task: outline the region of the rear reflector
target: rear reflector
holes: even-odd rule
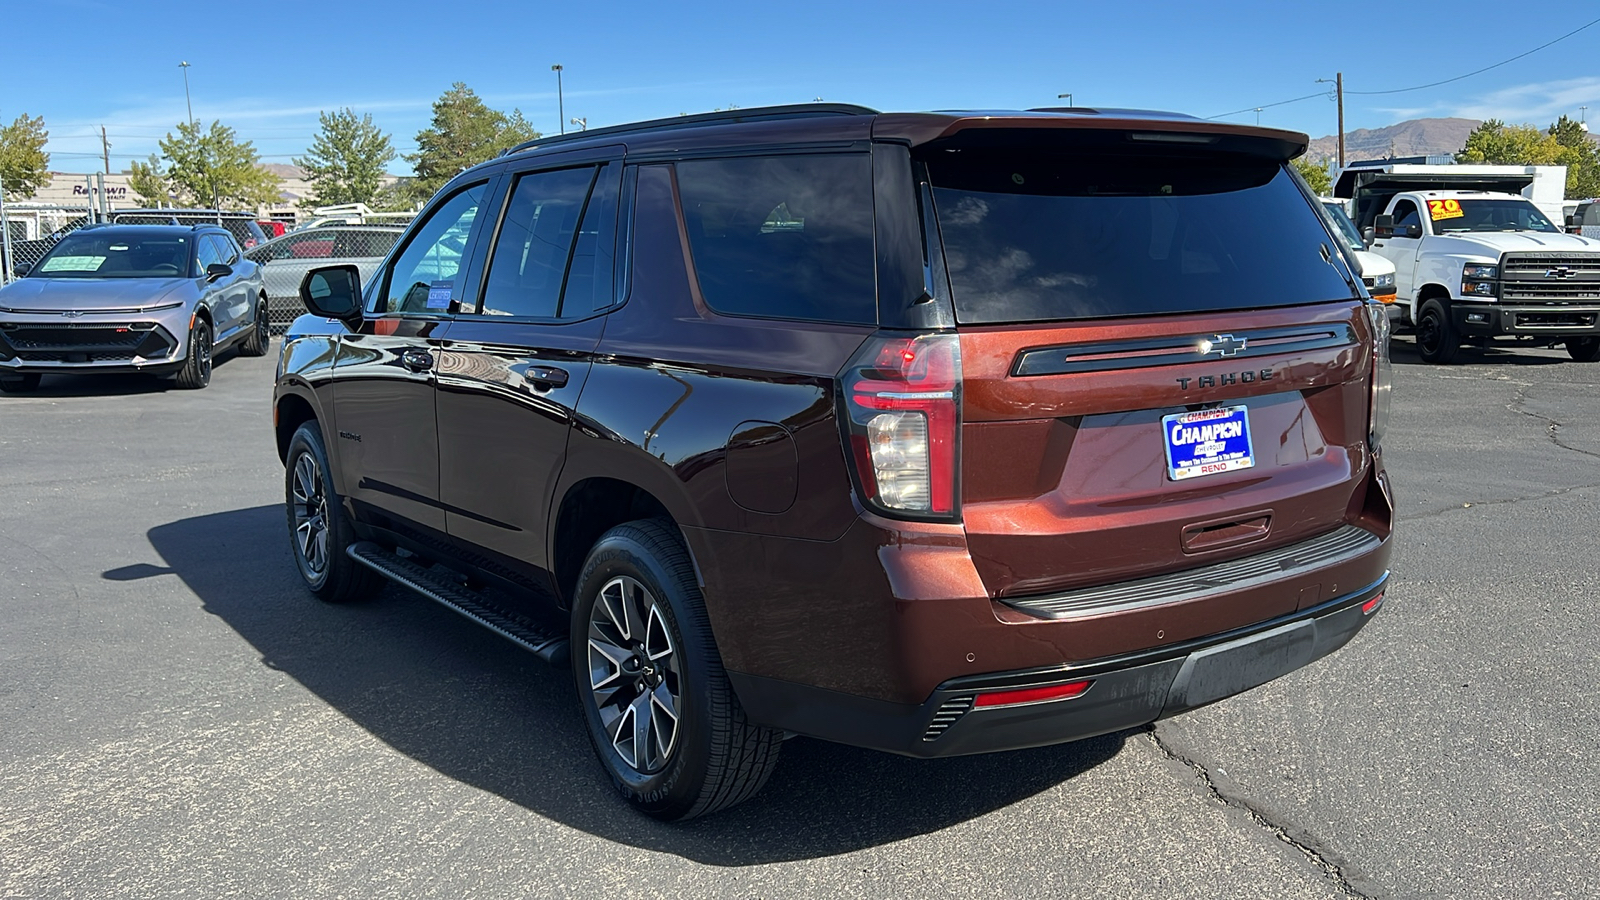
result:
[[[1380,593],[1362,604],[1362,611],[1363,615],[1370,615],[1381,606],[1385,596],[1385,593]]]
[[[978,694],[975,703],[976,708],[1011,706],[1074,698],[1083,694],[1092,683],[1092,679],[1042,687]]]

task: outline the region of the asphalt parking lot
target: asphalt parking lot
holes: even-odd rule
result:
[[[274,358],[225,358],[206,391],[169,391],[141,379],[48,378],[40,393],[0,400],[0,897],[858,897],[1600,897],[1600,552],[1600,365],[1570,363],[1562,351],[1465,352],[1462,366],[1421,366],[1405,335],[1396,339],[1395,417],[1386,452],[1400,506],[1394,586],[1380,617],[1345,650],[1267,686],[1154,727],[1072,745],[984,757],[920,762],[798,738],[788,743],[777,775],[752,803],[681,827],[637,817],[611,792],[589,750],[567,677],[448,611],[392,587],[369,604],[331,608],[303,591],[289,555],[268,403]]]

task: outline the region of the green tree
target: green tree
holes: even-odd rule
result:
[[[1296,171],[1306,182],[1314,194],[1318,196],[1326,196],[1330,194],[1332,187],[1332,182],[1325,166],[1312,162],[1305,155],[1294,159],[1292,163]]]
[[[385,166],[396,157],[390,138],[374,125],[370,114],[358,117],[352,109],[320,113],[321,130],[305,156],[293,159],[294,163],[306,172],[313,187],[313,195],[302,205],[313,206],[355,203],[373,204],[381,192]]]
[[[1568,167],[1565,197],[1573,199],[1581,199],[1600,196],[1600,146],[1579,123],[1564,116],[1549,127],[1548,133],[1561,148],[1560,161]]]
[[[49,180],[49,154],[43,150],[49,136],[42,118],[22,114],[10,126],[0,126],[0,179],[3,183],[6,197],[10,199],[23,199],[33,196],[37,189]]]
[[[160,156],[152,155],[146,163],[133,163],[130,185],[146,202],[167,200],[172,194],[179,205],[210,207],[236,206],[255,207],[278,202],[281,197],[280,180],[259,166],[257,154],[251,142],[238,140],[233,130],[214,121],[208,130],[202,130],[198,123],[180,123],[176,135],[170,133],[159,142]]]
[[[171,204],[170,187],[162,174],[162,164],[158,155],[152,154],[146,162],[135,160],[130,163],[129,187],[146,206],[159,206]]]
[[[433,104],[432,125],[417,134],[418,152],[404,158],[414,166],[415,176],[408,184],[408,200],[425,201],[456,174],[517,144],[540,136],[516,109],[510,115],[488,108],[478,96],[463,83],[457,82]]]
[[[1559,165],[1562,149],[1553,136],[1531,125],[1507,125],[1499,120],[1489,120],[1484,122],[1470,134],[1462,150],[1456,154],[1456,162],[1521,165]]]

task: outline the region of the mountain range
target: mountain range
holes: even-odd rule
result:
[[[1345,133],[1347,161],[1382,158],[1453,154],[1461,150],[1471,132],[1481,124],[1480,120],[1461,118],[1425,118],[1409,120],[1377,129],[1358,129]],[[1328,135],[1311,141],[1306,157],[1314,162],[1337,157],[1337,135]]]

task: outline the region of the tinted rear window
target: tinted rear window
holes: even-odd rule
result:
[[[677,177],[696,270],[706,303],[721,313],[764,317],[869,324],[876,321],[876,304],[871,165],[867,154],[823,154],[678,162]]]
[[[1330,240],[1316,213],[1283,166],[1269,161],[1221,155],[1019,153],[961,150],[934,154],[928,162],[958,321],[966,323],[1026,322],[1283,306],[1352,297],[1351,288],[1322,252]]]

